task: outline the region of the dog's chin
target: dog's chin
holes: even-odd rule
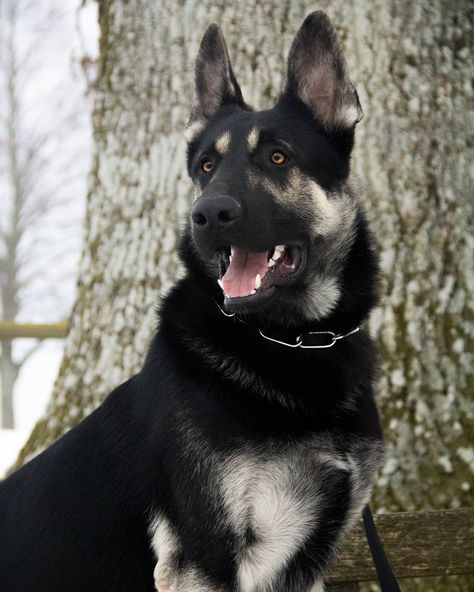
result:
[[[226,312],[231,313],[249,314],[263,311],[267,308],[275,304],[278,299],[279,288],[273,286],[265,290],[260,290],[252,295],[237,297],[226,297],[224,294],[224,308]]]
[[[222,312],[226,315],[234,315],[244,322],[248,322],[259,327],[274,326],[285,328],[299,327],[306,319],[304,315],[304,299],[301,295],[305,292],[301,287],[295,288],[291,286],[276,286],[251,296],[236,298],[224,298],[220,307]]]

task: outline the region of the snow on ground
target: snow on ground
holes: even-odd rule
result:
[[[5,471],[10,467],[15,460],[18,453],[27,439],[36,422],[45,413],[62,357],[63,345],[61,341],[48,340],[44,342],[38,350],[25,364],[21,369],[19,377],[15,386],[14,409],[16,430],[0,430],[0,479],[5,475]]]

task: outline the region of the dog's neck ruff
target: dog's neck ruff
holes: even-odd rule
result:
[[[334,346],[338,341],[346,338],[360,331],[359,325],[350,331],[344,334],[337,334],[331,331],[310,331],[302,333],[295,338],[294,342],[289,342],[266,335],[260,328],[258,331],[261,337],[267,340],[280,345],[291,348],[312,349],[326,349]],[[247,324],[234,313],[227,313],[216,303],[221,313],[228,318],[234,318],[242,323]],[[321,339],[327,341],[324,343],[314,343],[315,339],[317,340]]]

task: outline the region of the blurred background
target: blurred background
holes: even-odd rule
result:
[[[257,108],[270,108],[280,91],[289,44],[305,16],[314,9],[326,10],[336,27],[366,116],[357,128],[353,165],[379,245],[383,273],[380,304],[368,324],[381,349],[382,361],[377,396],[385,432],[387,455],[373,498],[378,512],[473,507],[474,441],[474,199],[473,3],[469,0],[363,0],[279,1],[151,0],[0,0],[0,294],[1,390],[0,473],[38,453],[95,408],[113,388],[139,370],[156,323],[155,303],[181,272],[176,253],[177,234],[192,202],[192,191],[186,174],[184,130],[189,114],[193,92],[193,63],[203,30],[213,21],[222,25],[234,67],[246,101]],[[426,587],[422,589],[472,590],[473,582]],[[24,339],[34,333],[59,339]]]
[[[92,144],[91,115],[99,30],[96,3],[82,4],[76,0],[1,0],[0,5],[0,318],[22,323],[58,323],[69,318],[74,300],[78,263],[82,241],[88,174],[90,169]],[[0,388],[2,401],[0,436],[0,476],[13,463],[37,420],[46,410],[63,352],[63,340],[3,339],[1,334]],[[61,325],[58,334],[65,333]]]

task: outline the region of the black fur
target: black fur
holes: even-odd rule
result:
[[[381,457],[381,430],[373,395],[376,354],[373,342],[363,329],[327,349],[292,349],[265,340],[258,331],[289,342],[307,331],[349,332],[364,321],[376,301],[377,259],[363,209],[348,185],[355,122],[348,127],[324,116],[329,110],[303,100],[301,90],[315,31],[326,30],[325,51],[332,52],[339,86],[349,89],[345,65],[327,17],[317,12],[306,20],[292,50],[286,89],[274,109],[255,113],[244,103],[219,29],[213,25],[204,37],[197,63],[197,98],[190,122],[202,126],[189,144],[189,173],[201,195],[193,211],[221,196],[238,204],[238,217],[219,226],[186,224],[180,252],[188,272],[161,303],[159,328],[140,373],[116,389],[98,409],[56,443],[0,484],[0,589],[5,592],[153,591],[154,556],[149,529],[154,519],[166,519],[180,543],[170,559],[172,592],[193,592],[198,584],[181,579],[192,568],[205,590],[237,592],[307,592],[325,576],[344,532],[368,497]],[[272,467],[280,467],[290,493],[314,518],[314,524],[299,526],[305,537],[262,585],[244,587],[239,567],[247,553],[265,546],[264,530],[254,515],[262,475]],[[282,244],[297,244],[303,254],[301,269],[288,282],[284,277],[268,294],[226,299],[216,281],[224,270],[215,253],[231,245],[258,252]],[[289,187],[293,170],[306,182],[316,182],[328,198],[353,209],[348,230],[320,233],[314,230],[320,212],[305,192],[290,204],[272,194],[272,186],[284,192]],[[318,314],[318,295],[308,296],[321,272],[337,279],[338,295],[325,314]],[[248,503],[240,523],[231,521],[225,495],[237,495],[240,483],[226,464],[244,472]],[[274,149],[286,150],[288,161],[279,170],[268,163]],[[225,155],[217,153],[214,142],[227,131],[233,140]],[[245,147],[252,128],[260,129],[259,143],[253,151]],[[212,159],[213,175],[202,173],[203,158]],[[274,185],[252,183],[249,173]]]

